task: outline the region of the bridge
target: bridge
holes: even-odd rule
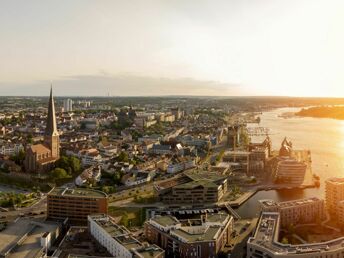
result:
[[[226,204],[224,205],[233,216],[234,218],[239,220],[240,218],[241,220],[241,216],[228,204]]]

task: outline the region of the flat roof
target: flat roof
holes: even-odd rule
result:
[[[337,238],[326,242],[312,243],[301,244],[297,245],[285,244],[278,242],[280,216],[279,212],[262,212],[261,216],[258,223],[254,236],[249,238],[248,244],[256,245],[263,248],[277,255],[282,253],[285,257],[289,254],[312,254],[318,253],[325,254],[334,250],[344,250],[344,237]]]
[[[51,190],[48,195],[66,196],[79,197],[94,197],[98,198],[107,197],[107,194],[101,191],[91,189],[83,188],[70,188],[56,187]]]
[[[325,181],[325,182],[329,182],[330,183],[339,185],[344,184],[344,178],[330,178]]]
[[[164,253],[164,250],[159,247],[156,245],[148,245],[150,246],[139,248],[141,249],[136,249],[134,252],[134,254],[138,254],[140,257],[147,258],[152,258],[156,257],[160,254]]]
[[[222,212],[210,212],[206,214],[194,214],[191,210],[188,212],[184,212],[180,220],[175,217],[170,215],[161,216],[157,216],[150,219],[147,223],[149,223],[155,227],[154,222],[164,227],[170,227],[170,235],[184,242],[192,242],[211,241],[215,239],[218,235],[218,233],[222,231],[227,223],[230,221],[231,217],[228,213]],[[186,219],[185,214],[187,217]]]
[[[168,215],[166,216],[157,216],[151,219],[153,221],[154,221],[159,224],[165,227],[168,226],[175,225],[179,223],[179,222],[175,217]]]
[[[35,219],[21,218],[16,221],[8,224],[5,230],[0,233],[0,254],[3,254],[9,251],[9,254],[5,257],[14,258],[32,258],[36,257],[37,253],[42,249],[40,239],[43,234],[47,232],[53,232],[59,227],[59,223],[45,221],[41,219]],[[27,238],[17,247],[12,250],[11,249],[27,232],[28,234]]]
[[[294,200],[282,202],[276,202],[273,200],[268,199],[264,200],[259,200],[263,207],[269,208],[270,207],[274,207],[283,208],[300,206],[302,205],[315,203],[320,202],[322,202],[322,200],[316,197],[310,197],[312,198],[307,198]]]
[[[184,239],[188,242],[210,241],[214,240],[219,231],[221,231],[221,227],[217,226],[205,226],[203,231],[201,231],[198,233],[190,233],[192,232],[186,230],[186,226],[178,229],[171,230],[171,234],[180,237]]]

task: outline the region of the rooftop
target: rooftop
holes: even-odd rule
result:
[[[155,245],[150,245],[152,246],[144,247],[143,247],[134,251],[135,257],[149,258],[153,258],[159,255],[160,254],[164,253],[164,250],[163,250],[159,247]]]
[[[133,251],[136,256],[134,257],[141,257],[146,258],[154,257],[158,254],[164,251],[158,247],[153,245],[145,246],[139,241],[133,237],[132,237],[130,233],[125,227],[117,225],[112,219],[111,217],[105,214],[89,215],[89,217],[94,221],[110,235],[110,236],[127,249]]]
[[[322,201],[322,200],[316,197],[311,197],[313,198],[309,198],[294,200],[282,202],[276,202],[273,200],[261,200],[259,201],[263,207],[267,208],[274,207],[283,208],[299,206],[309,204],[316,203]]]
[[[49,193],[49,195],[67,196],[78,197],[91,197],[100,198],[107,197],[107,194],[103,192],[95,190],[83,188],[67,188],[60,187],[56,188],[53,188]]]
[[[326,252],[330,252],[334,250],[343,249],[344,243],[344,237],[339,238],[331,240],[326,242],[316,243],[310,243],[295,245],[287,244],[283,244],[278,242],[280,215],[278,212],[262,212],[261,216],[258,223],[255,233],[253,237],[249,238],[248,244],[256,245],[262,247],[267,250],[271,253],[278,255],[279,254],[283,254],[283,257],[287,256],[291,254],[313,254],[313,255],[309,257],[314,257],[315,253],[320,253],[324,256]]]
[[[153,218],[152,217],[152,221],[154,221],[159,224],[165,227],[168,226],[170,226],[178,224],[179,222],[175,217],[171,216],[157,216]]]
[[[20,218],[15,222],[9,223],[5,230],[2,231],[0,235],[0,256],[4,255],[8,252],[6,257],[13,258],[34,258],[42,249],[40,240],[41,236],[47,232],[53,232],[59,227],[59,223],[52,222],[48,222],[40,219],[34,219]],[[24,239],[22,243],[16,247],[15,246],[22,237]],[[26,233],[28,237],[24,237]]]
[[[330,178],[326,180],[326,183],[332,183],[330,184],[340,185],[344,184],[344,178]]]
[[[218,235],[232,218],[229,214],[221,211],[215,212],[215,211],[204,214],[195,214],[191,211],[187,212],[183,212],[180,219],[170,215],[166,215],[158,216],[152,218],[146,223],[150,223],[152,226],[156,226],[155,223],[156,223],[165,228],[170,228],[170,234],[178,239],[183,242],[188,242],[211,241],[216,239]]]

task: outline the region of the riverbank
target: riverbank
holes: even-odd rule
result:
[[[304,108],[300,110],[301,111],[295,113],[295,116],[303,117],[322,118],[328,118],[340,120],[344,120],[344,106],[318,106],[316,107]]]

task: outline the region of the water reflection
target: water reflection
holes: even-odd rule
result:
[[[334,177],[344,177],[344,121],[329,119],[308,118],[294,117],[285,119],[278,116],[285,112],[294,112],[299,109],[293,108],[284,108],[264,113],[261,117],[261,122],[259,126],[267,127],[271,129],[271,138],[274,149],[279,149],[281,142],[286,135],[292,141],[295,149],[307,149],[311,150],[312,156],[312,166],[313,172],[319,175],[321,179],[321,187],[316,189],[296,190],[272,191],[263,191],[258,193],[237,210],[242,217],[251,217],[259,213],[259,207],[258,200],[263,199],[272,199],[278,201],[284,201],[309,197],[315,197],[324,198],[324,182],[327,178]],[[263,140],[264,137],[254,137],[258,141]]]

